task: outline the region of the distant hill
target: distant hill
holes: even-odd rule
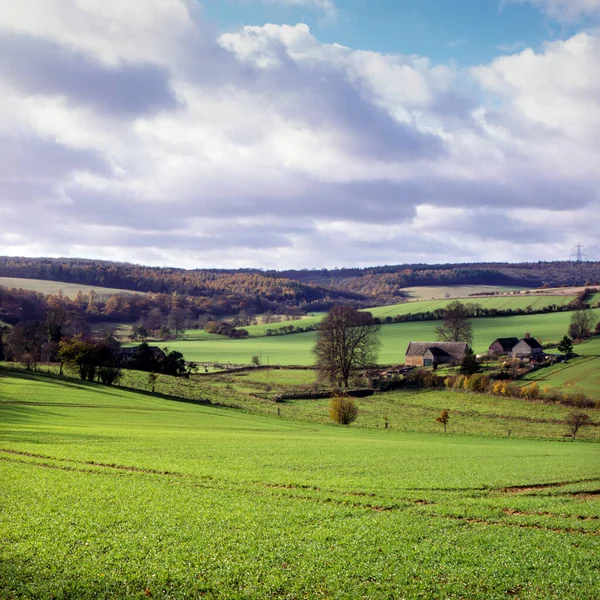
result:
[[[310,311],[327,310],[333,303],[342,302],[360,307],[369,307],[397,302],[410,295],[405,288],[441,286],[476,286],[536,288],[541,286],[558,287],[565,285],[597,285],[600,280],[600,262],[586,262],[574,266],[571,262],[503,263],[476,263],[429,265],[419,264],[364,268],[267,271],[255,269],[201,269],[193,270],[144,266],[125,263],[79,259],[0,257],[0,277],[34,279],[136,292],[173,293],[188,297],[199,297],[207,300],[217,314],[224,312],[219,306],[243,307],[252,306],[257,312],[285,307],[298,307]]]
[[[29,290],[45,294],[57,294],[59,291],[70,298],[75,298],[79,291],[86,296],[91,290],[98,296],[108,296],[123,293],[133,293],[140,294],[144,292],[131,292],[120,289],[86,285],[83,284],[25,278],[0,277],[0,285],[8,288]]]

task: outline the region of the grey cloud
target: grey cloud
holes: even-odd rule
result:
[[[291,58],[283,44],[270,39],[270,50],[275,60],[273,66],[264,69],[243,61],[204,35],[192,40],[188,39],[187,57],[184,69],[197,85],[235,94],[239,91],[248,92],[264,100],[265,110],[271,110],[287,118],[317,130],[334,130],[340,137],[340,145],[346,151],[362,157],[390,161],[402,159],[436,158],[444,154],[445,148],[440,137],[420,131],[415,125],[398,122],[383,108],[373,103],[366,93],[350,81],[343,67],[324,62],[298,62]]]
[[[45,40],[23,35],[0,32],[0,75],[12,82],[15,87],[28,93],[64,97],[74,104],[82,104],[115,117],[128,118],[150,115],[160,111],[176,109],[179,105],[169,82],[169,73],[161,67],[150,64],[124,64],[117,67],[109,67],[86,55]]]
[[[0,135],[0,181],[14,180],[18,178],[41,180],[51,179],[53,181],[73,171],[88,171],[103,175],[110,175],[110,167],[103,156],[95,151],[71,148],[52,140],[29,136],[12,136]]]

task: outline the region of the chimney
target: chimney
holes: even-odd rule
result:
[[[530,339],[530,337],[531,337],[529,332],[526,332],[525,335],[525,339]]]

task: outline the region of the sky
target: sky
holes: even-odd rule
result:
[[[589,259],[600,259],[600,0],[43,0],[0,0],[0,255],[78,257],[193,268],[312,268],[395,264],[569,259],[576,243],[584,244]]]

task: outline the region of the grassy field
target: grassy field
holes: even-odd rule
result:
[[[34,291],[49,295],[56,294],[60,289],[67,296],[71,298],[75,297],[78,291],[87,294],[92,291],[99,295],[110,295],[122,293],[135,294],[142,294],[142,292],[134,292],[126,290],[96,286],[90,286],[63,282],[42,280],[21,278],[0,277],[0,285],[9,288],[21,289]]]
[[[518,291],[527,289],[516,286],[497,286],[475,285],[456,285],[454,286],[421,286],[405,288],[402,291],[406,293],[411,299],[420,300],[425,300],[451,298],[466,298],[472,294],[487,293]]]
[[[530,307],[534,310],[539,310],[551,305],[563,306],[572,301],[574,297],[565,295],[517,295],[515,296],[506,296],[464,299],[463,304],[477,304],[485,308],[503,310],[510,309],[515,310],[519,309],[524,310]],[[369,310],[373,315],[382,318],[399,315],[404,315],[443,309],[453,300],[447,299],[445,300],[435,300],[412,302],[374,308]]]
[[[598,564],[600,445],[592,443],[486,438],[329,426],[245,414],[239,411],[175,402],[135,393],[26,376],[0,378],[0,597],[13,598],[275,598],[592,598],[599,596]]]
[[[313,365],[314,359],[311,353],[316,337],[315,331],[300,334],[233,340],[219,336],[212,339],[199,339],[191,341],[178,341],[168,343],[169,348],[183,352],[186,360],[200,362],[215,362],[237,364],[249,364],[253,355],[261,355],[263,364],[280,365]],[[496,338],[512,336],[521,337],[528,332],[542,343],[559,340],[567,331],[572,313],[564,312],[520,316],[473,319],[474,343],[474,350],[479,353],[485,352],[489,346]],[[431,341],[436,339],[435,328],[440,325],[440,321],[429,321],[383,325],[380,332],[381,346],[378,360],[383,364],[398,364],[404,362],[404,353],[410,341]],[[594,309],[595,320],[600,319],[600,309]]]
[[[551,305],[563,306],[569,303],[574,297],[566,295],[549,295],[543,296],[529,295],[508,296],[464,299],[465,303],[478,304],[485,308],[524,310],[528,307],[538,310]],[[451,299],[434,300],[410,302],[367,309],[375,316],[381,318],[412,314],[446,308]],[[276,330],[283,326],[305,327],[317,325],[326,313],[314,313],[304,318],[267,324],[263,323],[245,327],[251,337],[261,337],[266,335],[268,329]],[[209,334],[202,330],[187,330],[184,337],[187,341],[218,339],[226,339],[221,336]]]
[[[561,363],[554,366],[530,373],[523,380],[528,381],[537,381],[541,387],[566,393],[580,392],[593,399],[600,400],[600,338],[596,337],[589,341],[575,346],[574,350],[581,357],[572,359],[567,363]]]

